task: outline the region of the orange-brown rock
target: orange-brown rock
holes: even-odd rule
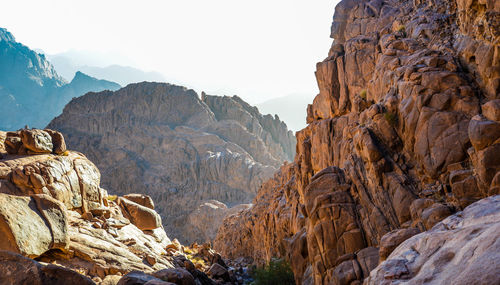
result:
[[[316,76],[320,93],[308,107],[307,127],[297,133],[296,157],[293,163],[283,166],[274,178],[264,183],[250,209],[226,218],[215,239],[215,248],[228,258],[251,257],[259,264],[273,257],[286,257],[290,261],[297,284],[358,284],[368,277],[379,261],[385,258],[407,238],[430,229],[448,216],[485,197],[499,193],[500,145],[498,125],[500,86],[499,20],[500,8],[495,1],[465,1],[443,0],[432,1],[344,0],[337,5],[332,28],[334,42],[326,59],[317,65]]]
[[[108,196],[107,191],[101,188],[99,170],[82,154],[72,151],[65,151],[60,154],[37,154],[28,152],[24,154],[8,154],[2,151],[0,162],[0,284],[96,284],[116,284],[130,279],[120,276],[135,271],[151,280],[156,279],[151,274],[166,269],[175,269],[182,273],[193,251],[169,239],[162,225],[160,217],[152,208],[154,204],[150,197],[133,193],[127,197]],[[207,271],[211,265],[222,258],[211,249],[205,247],[196,252],[197,258],[205,260],[201,269]],[[196,284],[213,284],[206,274],[193,266],[188,266],[189,274],[177,280],[185,282],[186,277]],[[0,132],[0,141],[6,145],[6,133]],[[158,278],[160,284],[172,284]],[[39,130],[29,130],[36,135]]]
[[[153,210],[149,208],[136,203],[125,198],[117,198],[117,202],[125,216],[135,225],[142,230],[151,230],[162,227],[160,216]]]
[[[21,284],[44,285],[82,284],[83,285],[96,285],[91,279],[72,270],[63,267],[50,264],[43,265],[36,261],[8,251],[0,250],[0,266],[2,274],[0,274],[0,284]]]

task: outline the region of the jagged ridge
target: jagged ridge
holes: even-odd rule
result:
[[[289,159],[295,146],[295,137],[278,118],[264,116],[237,97],[222,97],[203,95],[201,100],[194,91],[183,87],[162,83],[143,83],[129,85],[115,92],[90,93],[72,100],[65,108],[62,115],[54,119],[48,126],[64,133],[71,148],[83,152],[93,160],[103,173],[103,186],[119,194],[140,192],[152,196],[163,219],[168,234],[184,242],[212,240],[224,215],[232,211],[226,208],[251,201],[261,183],[271,175],[283,161]]]

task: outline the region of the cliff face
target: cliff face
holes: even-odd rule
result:
[[[402,242],[412,236],[427,230],[449,215],[484,197],[499,194],[500,164],[500,6],[498,1],[457,1],[449,0],[425,1],[343,0],[336,6],[332,29],[334,42],[326,59],[317,64],[316,76],[320,92],[308,108],[307,127],[297,133],[297,148],[294,162],[283,166],[274,178],[264,183],[255,200],[252,208],[227,218],[219,230],[214,246],[227,257],[251,256],[259,263],[278,255],[289,259],[298,284],[348,284],[363,279]],[[386,282],[410,275],[388,274]]]
[[[53,67],[43,54],[39,54],[15,40],[14,36],[5,29],[0,28],[0,111],[2,118],[0,125],[1,130],[14,130],[23,127],[27,124],[31,126],[43,127],[55,116],[61,112],[65,104],[75,97],[80,96],[89,91],[114,90],[119,89],[119,85],[110,81],[98,80],[80,73],[76,74],[73,80],[69,83],[59,76]]]
[[[100,185],[101,174],[94,164],[81,153],[67,150],[64,137],[54,130],[23,130],[16,132],[0,132],[0,272],[0,284],[36,284],[40,285],[69,284],[144,284],[149,281],[155,284],[198,284],[211,285],[225,281],[236,282],[235,275],[229,277],[228,269],[220,256],[207,245],[184,247],[176,240],[170,240],[166,234],[152,199],[147,195],[132,194],[121,197],[110,195]],[[225,276],[216,274],[212,267],[218,268]],[[210,279],[204,272],[208,273],[214,280]]]
[[[63,114],[52,121],[49,126],[65,134],[69,146],[88,155],[102,171],[103,186],[119,194],[140,193],[150,195],[156,202],[157,208],[163,219],[168,234],[182,241],[199,242],[213,239],[217,228],[225,215],[246,206],[231,207],[252,201],[259,187],[277,168],[282,162],[290,158],[296,140],[284,123],[270,116],[264,116],[237,97],[217,97],[204,94],[201,101],[195,92],[179,86],[156,83],[140,83],[130,85],[115,92],[91,93],[71,101],[65,108]]]

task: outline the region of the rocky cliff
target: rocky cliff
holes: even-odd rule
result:
[[[90,91],[113,90],[120,88],[118,84],[108,81],[95,79],[78,72],[70,83],[66,82],[63,78],[59,76],[53,67],[43,54],[37,53],[15,40],[14,36],[5,29],[0,28],[0,110],[2,117],[0,124],[0,130],[16,130],[26,125],[38,127],[44,127],[54,117],[60,114],[64,106],[74,97],[80,96]]]
[[[253,107],[236,97],[202,95],[201,100],[196,93],[183,87],[166,84],[145,82],[128,86],[115,92],[91,93],[71,101],[65,108],[62,115],[52,121],[48,127],[63,132],[71,148],[85,153],[101,169],[103,186],[117,194],[140,193],[149,195],[155,200],[157,211],[161,214],[168,234],[184,242],[213,240],[217,228],[225,215],[247,207],[246,203],[251,202],[261,184],[272,175],[283,161],[292,159],[295,137],[277,117],[263,116]]]
[[[432,283],[467,284],[466,280],[481,280],[480,284],[497,283],[500,270],[497,265],[481,267],[487,257],[498,261],[498,232],[485,229],[490,226],[498,227],[498,198],[481,202],[483,215],[488,216],[489,222],[482,224],[473,217],[462,225],[454,220],[445,235],[460,235],[446,244],[442,232],[451,222],[435,225],[448,216],[485,197],[500,194],[500,6],[498,1],[454,0],[414,1],[380,0],[343,0],[336,6],[331,35],[334,41],[326,59],[317,64],[316,76],[320,92],[308,108],[307,127],[297,133],[297,148],[294,162],[283,166],[259,191],[252,208],[227,218],[219,230],[214,246],[228,257],[250,256],[260,264],[273,257],[286,257],[291,263],[297,284],[360,284],[378,264],[389,257],[370,277],[370,284],[401,282],[411,284]],[[467,264],[458,268],[471,275],[457,283],[458,277],[444,269],[467,260]],[[477,258],[468,259],[484,238],[466,242],[476,236],[486,237],[491,242],[481,247]],[[429,248],[446,245],[438,257],[433,257]],[[392,251],[405,240],[423,232],[402,245],[391,255]],[[464,227],[476,224],[483,229]],[[405,252],[411,247],[414,253]]]
[[[64,138],[60,133],[50,130],[23,130],[16,132],[0,133],[0,284],[36,284],[43,285],[66,284],[146,284],[211,284],[238,283],[236,275],[229,271],[222,258],[207,245],[184,247],[176,240],[168,239],[151,197],[139,194],[131,194],[120,197],[110,194],[100,186],[101,174],[94,164],[81,153],[67,150]]]

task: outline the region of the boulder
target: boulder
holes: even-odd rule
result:
[[[173,268],[171,269],[164,269],[153,273],[153,276],[162,280],[170,282],[179,285],[194,285],[196,284],[195,280],[189,271],[186,270],[181,268]]]
[[[23,144],[21,138],[19,134],[15,132],[8,132],[7,131],[6,136],[4,143],[5,148],[7,153],[12,154],[17,154],[22,146]]]
[[[53,238],[50,226],[38,209],[35,199],[28,197],[13,196],[6,194],[0,194],[0,249],[16,252],[29,257],[36,257],[41,255],[53,247]],[[61,220],[54,219],[52,222],[56,223],[56,228],[64,228],[64,225],[57,225]],[[56,242],[61,242],[63,238],[58,234],[56,234]],[[42,209],[46,206],[42,204]],[[62,244],[58,244],[60,247]],[[48,216],[53,217],[49,214]]]
[[[52,243],[51,248],[57,248],[63,250],[67,249],[69,242],[68,223],[67,210],[63,203],[45,194],[36,194],[31,197],[36,201],[37,208],[39,212],[45,220],[49,226],[51,231],[52,239]]]
[[[135,226],[142,230],[152,230],[157,228],[162,227],[161,220],[160,216],[153,210],[136,203],[124,198],[120,197],[117,201],[125,215]]]
[[[43,265],[33,260],[12,252],[0,250],[0,284],[19,285],[23,284],[38,285],[59,285],[70,284],[95,285],[95,283],[89,278],[69,269],[51,264]]]
[[[133,271],[129,273],[128,273],[121,278],[117,284],[118,285],[174,285],[174,283],[166,282],[162,280],[150,275],[143,272],[137,271]]]
[[[383,236],[380,243],[380,253],[379,251],[381,261],[385,260],[396,247],[403,242],[409,238],[421,232],[416,228],[404,228],[402,229],[398,229],[390,232]]]
[[[132,194],[128,194],[123,196],[123,198],[125,198],[140,205],[151,209],[154,210],[154,203],[151,197],[147,195],[134,193]]]
[[[52,138],[49,133],[45,131],[36,129],[28,130],[25,129],[20,132],[20,136],[24,147],[30,151],[37,153],[51,153],[53,149]]]
[[[496,261],[500,259],[500,241],[499,237],[500,227],[500,194],[483,199],[468,206],[463,211],[450,216],[434,226],[431,230],[414,236],[404,242],[395,249],[386,260],[377,266],[371,273],[365,284],[376,285],[403,283],[412,284],[455,284],[459,285],[474,284],[497,284],[499,280],[499,265]]]
[[[214,263],[209,269],[207,273],[213,278],[216,279],[222,279],[226,281],[230,281],[230,278],[228,270],[219,264],[218,263]]]
[[[48,133],[51,137],[53,146],[53,150],[52,152],[56,154],[63,154],[67,149],[66,150],[66,145],[64,137],[60,132],[48,129],[43,130]]]

